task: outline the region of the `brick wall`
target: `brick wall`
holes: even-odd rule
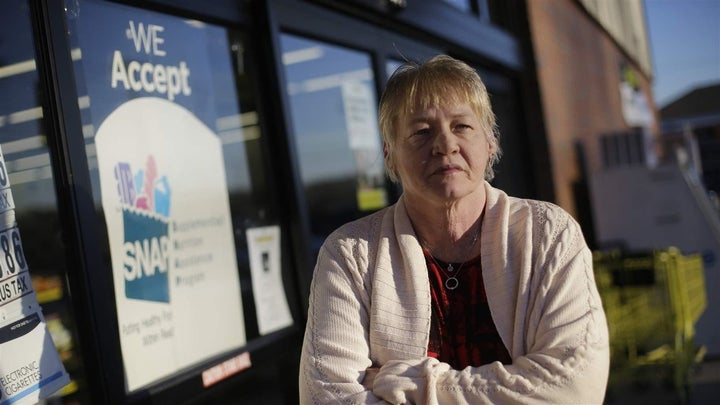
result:
[[[574,182],[580,179],[581,172],[575,150],[575,141],[581,141],[584,146],[588,170],[593,171],[601,166],[599,142],[600,135],[629,129],[623,115],[620,93],[621,69],[622,62],[633,63],[599,25],[595,23],[579,4],[572,0],[528,0],[527,4],[544,117],[552,168],[556,202],[576,216],[576,205],[572,187]],[[652,111],[656,111],[652,96],[649,79],[641,74],[639,69],[634,69],[639,78],[640,86],[647,98]],[[652,133],[657,133],[657,113],[655,113],[655,122],[651,129]]]

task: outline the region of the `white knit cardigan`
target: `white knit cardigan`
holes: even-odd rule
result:
[[[499,333],[513,360],[510,366],[499,362],[457,370],[426,355],[430,329],[431,303],[426,262],[401,197],[395,205],[343,226],[329,236],[320,250],[312,283],[308,316],[300,365],[299,386],[301,404],[377,403],[455,404],[506,403],[573,404],[602,403],[608,378],[609,358],[607,324],[594,280],[591,253],[587,247],[578,224],[562,209],[550,203],[510,197],[486,183],[487,199],[481,233],[481,249],[483,278],[491,314]],[[380,367],[371,391],[362,385],[367,367]]]

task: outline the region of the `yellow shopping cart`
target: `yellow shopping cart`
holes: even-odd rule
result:
[[[616,384],[632,381],[640,382],[648,378],[657,378],[659,373],[672,382],[682,402],[687,398],[688,375],[693,365],[702,359],[704,348],[696,346],[694,325],[706,307],[706,295],[702,257],[698,254],[683,255],[678,249],[672,247],[664,250],[628,253],[617,250],[594,252],[594,266],[596,281],[606,314],[610,336],[611,360],[610,390]]]

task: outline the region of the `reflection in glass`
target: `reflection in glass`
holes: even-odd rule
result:
[[[471,2],[473,0],[441,0],[446,3],[451,5],[462,11],[469,13],[472,9]]]
[[[377,99],[370,56],[364,53],[290,35],[281,35],[281,42],[288,94],[290,99],[293,132],[300,163],[300,171],[310,212],[315,247],[336,227],[369,211],[384,207],[387,203],[381,142],[377,122]]]

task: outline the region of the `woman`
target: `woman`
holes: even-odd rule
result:
[[[308,317],[300,368],[300,403],[415,403],[419,404],[500,403],[602,403],[605,391],[609,364],[607,325],[594,281],[591,255],[577,223],[559,207],[548,203],[510,197],[488,184],[500,154],[494,117],[486,89],[477,73],[464,63],[442,54],[421,65],[406,63],[391,77],[381,99],[379,113],[386,167],[391,179],[400,181],[404,193],[395,205],[338,228],[325,242],[319,254],[312,284]]]

